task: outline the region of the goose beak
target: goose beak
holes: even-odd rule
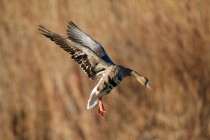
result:
[[[146,86],[150,91],[152,89],[149,83],[149,81],[146,85]]]

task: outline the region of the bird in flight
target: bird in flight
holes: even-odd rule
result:
[[[49,30],[45,27],[39,24],[39,29],[42,34],[56,43],[59,47],[63,49],[70,54],[71,58],[78,64],[91,80],[96,80],[97,82],[89,97],[87,105],[88,111],[98,104],[99,106],[97,112],[101,117],[105,117],[106,111],[102,101],[103,96],[109,93],[115,87],[126,77],[132,76],[132,77],[136,78],[138,82],[150,89],[151,87],[149,81],[146,77],[142,76],[133,70],[124,66],[115,64],[108,56],[103,47],[96,41],[80,29],[70,20],[67,27],[67,37],[62,36]]]

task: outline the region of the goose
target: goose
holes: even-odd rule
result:
[[[135,71],[129,68],[113,63],[111,59],[110,59],[102,45],[100,44],[79,28],[71,21],[67,24],[67,38],[51,31],[42,25],[39,25],[39,30],[41,34],[53,41],[61,48],[65,50],[66,52],[70,54],[71,58],[77,63],[91,80],[97,81],[96,85],[93,89],[89,97],[87,105],[87,110],[90,110],[98,104],[99,106],[97,113],[103,118],[105,117],[106,111],[103,103],[102,98],[109,93],[115,87],[126,77],[133,77],[144,86],[151,90],[151,87],[149,81],[146,77],[142,76]]]

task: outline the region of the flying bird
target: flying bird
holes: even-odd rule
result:
[[[79,65],[91,80],[97,81],[96,85],[92,91],[89,97],[87,105],[87,109],[90,110],[98,104],[99,106],[97,112],[101,117],[105,117],[106,111],[102,101],[103,96],[109,93],[115,87],[126,77],[132,76],[137,79],[138,82],[150,89],[151,87],[149,81],[146,77],[142,76],[135,71],[129,68],[113,63],[105,51],[101,44],[100,44],[80,29],[70,20],[67,27],[67,37],[62,36],[49,30],[45,27],[39,24],[39,29],[42,34],[56,43],[59,47],[63,49],[68,53],[69,53],[72,59],[79,64]]]

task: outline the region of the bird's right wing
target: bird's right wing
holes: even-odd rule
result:
[[[89,78],[93,80],[98,79],[101,77],[101,74],[110,64],[107,63],[99,57],[91,50],[89,48],[85,47],[78,43],[76,43],[72,41],[67,38],[61,36],[57,34],[52,32],[43,26],[41,25],[38,27],[42,34],[53,41],[71,55],[71,58],[78,63],[83,70],[88,76]]]

